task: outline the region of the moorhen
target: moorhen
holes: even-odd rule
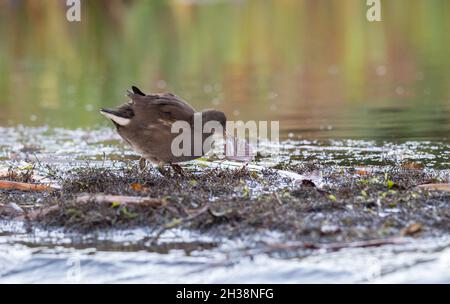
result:
[[[196,112],[193,107],[179,97],[171,93],[167,93],[145,94],[138,88],[133,85],[131,90],[127,90],[127,95],[131,101],[114,109],[100,108],[100,113],[111,120],[115,125],[120,136],[138,153],[142,156],[140,163],[141,170],[145,165],[145,159],[158,165],[160,172],[165,173],[163,168],[164,164],[170,164],[175,171],[181,174],[183,170],[176,163],[192,160],[200,157],[208,152],[208,147],[203,148],[203,142],[216,131],[214,129],[210,132],[202,132],[204,124],[210,121],[217,121],[221,126],[224,133],[226,126],[226,117],[224,113],[215,109],[204,110],[196,116],[201,115],[202,130],[195,129],[194,126],[194,115]],[[181,134],[171,132],[172,124],[177,121],[183,121],[189,124],[191,132],[191,153],[185,153],[189,155],[179,155],[172,153],[172,141]],[[194,151],[194,139],[196,135],[201,137],[202,148],[200,153]],[[203,134],[194,134],[194,129],[197,133],[201,132]]]

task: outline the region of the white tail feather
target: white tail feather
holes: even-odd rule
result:
[[[119,125],[124,126],[125,126],[129,124],[131,120],[130,119],[118,116],[117,116],[113,114],[102,111],[100,111],[101,114],[110,119]]]

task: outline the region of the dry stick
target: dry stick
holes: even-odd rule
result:
[[[76,203],[86,203],[90,202],[101,203],[113,203],[117,202],[123,204],[138,205],[142,205],[154,207],[158,207],[163,205],[167,202],[161,199],[147,197],[129,196],[114,195],[98,194],[82,194],[76,198]]]
[[[324,249],[334,251],[336,251],[347,248],[362,248],[377,247],[385,245],[395,245],[408,243],[405,240],[397,238],[390,238],[388,239],[384,239],[364,241],[345,243],[331,243],[327,244],[315,243],[306,243],[284,244],[268,244],[268,248],[263,250],[266,254],[278,250],[287,250],[310,249],[316,250],[319,249]]]
[[[424,184],[416,186],[416,188],[425,190],[429,190],[446,191],[450,191],[450,184],[446,183],[437,183],[433,184]]]
[[[96,194],[82,194],[77,197],[76,200],[77,203],[84,204],[91,202],[99,204],[106,203],[119,203],[125,205],[141,205],[153,207],[159,207],[167,203],[163,200],[154,198],[145,197],[127,196],[114,195]],[[60,209],[60,205],[53,205],[53,206],[42,208],[38,210],[33,211],[28,214],[28,218],[33,220],[40,216],[44,215],[44,216],[50,212]]]
[[[273,192],[274,196],[276,199],[279,205],[283,205],[283,203],[280,198],[278,194],[279,193],[274,192],[274,194]]]
[[[195,219],[209,210],[209,204],[206,204],[202,207],[197,209],[197,212],[188,216],[184,218],[177,219],[167,224],[161,229],[160,229],[152,240],[151,242],[152,244],[156,244],[159,238],[162,234],[163,233],[168,230],[179,226],[187,222],[191,221]]]
[[[0,181],[0,189],[5,190],[11,190],[32,191],[50,191],[55,190],[55,188],[48,185],[40,184],[36,184],[17,182],[1,180]]]

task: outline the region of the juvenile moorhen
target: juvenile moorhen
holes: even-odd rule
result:
[[[165,172],[163,169],[164,164],[170,164],[174,170],[180,173],[181,168],[176,163],[192,160],[200,157],[209,151],[201,149],[201,153],[194,153],[194,115],[196,112],[193,107],[179,97],[171,93],[146,94],[133,85],[131,90],[127,90],[127,95],[131,100],[127,103],[122,105],[114,109],[108,109],[104,108],[100,109],[100,113],[111,120],[115,125],[120,136],[138,153],[142,156],[140,167],[145,166],[145,159],[158,165],[159,172]],[[190,126],[192,131],[191,136],[192,142],[190,155],[175,156],[172,152],[171,148],[173,139],[179,135],[179,133],[171,133],[172,124],[176,121],[186,121]],[[201,112],[202,124],[212,121],[216,121],[220,123],[224,131],[226,127],[226,115],[222,112],[217,110],[210,109]],[[202,148],[204,140],[213,134],[214,130],[210,133],[197,134],[202,140]]]

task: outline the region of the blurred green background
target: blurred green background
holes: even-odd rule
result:
[[[173,91],[199,109],[215,107],[224,110],[231,120],[279,120],[283,135],[295,138],[352,138],[400,140],[417,139],[449,141],[450,128],[450,0],[406,0],[382,1],[382,22],[368,22],[366,18],[367,6],[365,0],[250,0],[246,1],[192,0],[153,1],[82,0],[81,22],[67,22],[65,1],[57,0],[36,1],[0,0],[0,126],[41,125],[70,128],[94,128],[109,123],[96,111],[100,107],[117,105],[125,101],[125,90],[133,83],[148,92]]]

